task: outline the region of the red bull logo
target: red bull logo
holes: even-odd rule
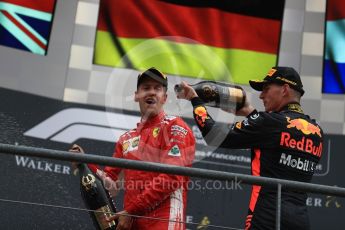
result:
[[[319,127],[313,124],[312,124],[305,120],[300,118],[294,119],[291,120],[290,117],[287,117],[287,122],[289,123],[287,126],[287,128],[295,128],[303,133],[303,134],[308,135],[312,134],[314,135],[318,135],[319,137],[323,137],[321,135],[321,131]]]
[[[194,114],[196,115],[196,119],[198,123],[201,127],[204,127],[206,119],[208,119],[208,117],[207,112],[205,107],[201,106],[200,106],[196,108],[195,107]]]
[[[281,134],[280,145],[289,148],[293,149],[297,149],[301,151],[309,153],[318,157],[321,157],[322,151],[322,143],[319,142],[315,143],[312,139],[304,137],[304,136],[300,139],[296,139],[292,137],[290,133],[286,132],[282,132]]]
[[[272,77],[273,75],[277,70],[272,68],[267,74],[267,76]]]

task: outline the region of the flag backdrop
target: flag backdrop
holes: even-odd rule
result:
[[[47,51],[48,42],[52,23],[53,13],[55,5],[55,0],[0,0],[0,45],[7,46],[31,52],[37,54],[45,55]]]
[[[345,92],[345,0],[328,0],[327,3],[326,24],[325,43],[324,68],[323,75],[323,93],[344,94]]]
[[[243,0],[239,1],[207,0],[200,1],[192,0],[101,0],[100,4],[94,55],[94,64],[118,67],[134,68],[140,70],[153,66],[157,67],[165,73],[193,77],[199,77],[224,81],[231,81],[242,84],[247,84],[249,79],[261,77],[265,75],[268,70],[277,63],[282,22],[285,0]]]

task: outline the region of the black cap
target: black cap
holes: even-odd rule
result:
[[[141,83],[142,83],[144,79],[148,77],[160,83],[165,87],[169,86],[168,85],[168,83],[167,76],[165,75],[161,72],[155,68],[153,67],[151,67],[138,75],[137,82],[137,89]]]
[[[262,91],[265,84],[269,83],[286,84],[290,85],[290,87],[299,92],[300,92],[302,96],[304,94],[303,85],[300,76],[296,71],[296,70],[291,67],[272,67],[271,69],[263,80],[250,80],[249,82],[251,87],[256,90],[258,91]]]

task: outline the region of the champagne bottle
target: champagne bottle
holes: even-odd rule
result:
[[[110,196],[108,191],[105,190],[102,183],[92,172],[88,167],[87,164],[78,164],[78,171],[80,178],[80,187],[81,195],[85,204],[87,208],[95,211],[90,211],[89,213],[93,221],[94,226],[98,230],[116,230],[116,222],[114,221],[103,223],[99,220],[103,217],[104,221],[106,217],[110,217],[114,213],[116,213],[116,208],[113,201]]]
[[[246,94],[242,87],[235,85],[224,83],[217,82],[213,81],[202,81],[190,86],[194,89],[202,101],[204,101],[207,106],[216,107],[228,112],[234,112],[240,109],[244,106],[246,98]],[[174,88],[175,92],[177,95],[183,92],[181,85],[177,84]]]

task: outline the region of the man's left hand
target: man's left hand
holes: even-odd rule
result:
[[[193,98],[198,96],[196,92],[187,82],[183,81],[182,81],[180,85],[181,89],[181,92],[176,92],[176,95],[178,99],[185,99],[190,101]]]
[[[245,101],[245,103],[243,107],[239,110],[235,112],[235,115],[240,116],[247,116],[254,111],[255,108],[249,103],[248,98],[246,98]]]

